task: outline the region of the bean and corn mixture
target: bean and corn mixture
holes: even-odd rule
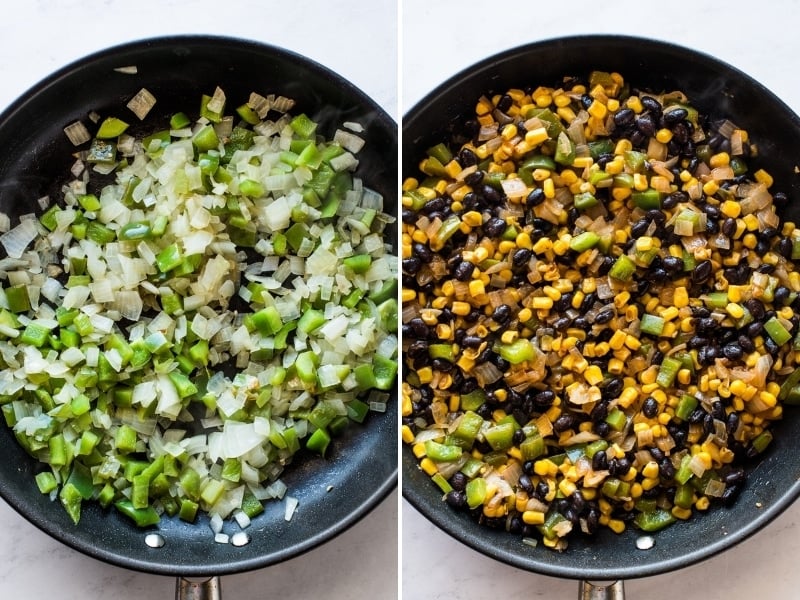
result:
[[[570,534],[593,534],[605,526],[618,533],[632,526],[649,533],[707,510],[714,503],[731,504],[745,485],[747,462],[765,451],[773,437],[769,425],[782,416],[783,406],[800,401],[798,345],[800,273],[791,260],[800,258],[800,228],[778,219],[776,208],[787,201],[786,194],[771,191],[772,177],[765,170],[747,170],[758,149],[746,132],[728,119],[714,120],[698,111],[681,91],[659,94],[636,90],[620,74],[595,71],[587,79],[565,78],[559,86],[516,89],[478,99],[474,117],[463,124],[465,135],[455,144],[437,143],[420,162],[420,176],[404,179],[402,201],[403,335],[402,437],[452,508],[469,511],[479,522],[521,535],[524,542],[563,550]]]

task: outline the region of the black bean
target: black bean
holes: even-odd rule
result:
[[[688,117],[688,111],[684,108],[680,107],[678,108],[674,108],[670,110],[663,113],[663,118],[665,123],[669,126],[674,125],[682,121]]]
[[[417,213],[412,210],[404,208],[402,212],[402,222],[406,224],[411,224],[415,223],[418,219]]]
[[[677,272],[682,271],[684,264],[682,258],[677,257],[669,255],[662,259],[662,264],[667,271],[673,274]]]
[[[644,415],[648,418],[654,418],[658,415],[659,406],[658,402],[652,397],[648,397],[644,402],[642,406],[642,411]]]
[[[477,186],[483,182],[484,176],[484,171],[476,170],[469,174],[464,178],[464,182],[468,185],[472,187]]]
[[[612,308],[607,308],[600,311],[595,317],[595,324],[605,324],[610,322],[615,316],[615,310]]]
[[[525,248],[518,248],[514,253],[512,257],[512,264],[516,267],[526,266],[532,256],[532,251]]]
[[[647,230],[650,225],[650,221],[646,218],[642,218],[635,222],[631,227],[631,231],[630,235],[635,238],[644,236]]]
[[[523,473],[519,478],[518,483],[520,487],[528,493],[531,494],[535,491],[535,487],[529,475]]]
[[[692,349],[698,349],[705,346],[709,343],[709,339],[707,337],[703,337],[696,335],[690,338],[687,342],[687,348],[691,350]]]
[[[415,336],[420,339],[426,339],[430,334],[430,329],[426,323],[419,317],[415,317],[408,322],[408,324],[412,329]]]
[[[473,166],[478,164],[478,159],[474,152],[468,148],[464,147],[459,151],[458,156],[458,160],[462,167],[465,168]]]
[[[497,105],[497,109],[505,113],[510,109],[513,104],[513,99],[509,94],[504,94],[499,100]]]
[[[724,357],[730,360],[736,360],[741,359],[744,353],[741,346],[738,342],[732,342],[727,344],[723,347],[722,352]]]
[[[498,190],[493,187],[489,185],[484,185],[481,191],[483,196],[488,203],[496,205],[501,203],[503,199],[502,194]]]
[[[723,493],[722,498],[723,503],[727,506],[731,506],[735,501],[738,496],[742,490],[743,484],[737,485],[730,485],[726,487]]]
[[[744,305],[750,313],[753,318],[757,321],[764,319],[765,311],[764,304],[760,300],[756,298],[750,298],[744,302]]]
[[[535,471],[535,461],[531,460],[529,460],[524,462],[522,466],[523,472],[527,474],[528,475],[533,475]]]
[[[755,321],[748,326],[747,331],[748,336],[751,340],[756,338],[758,336],[763,332],[763,323],[759,321]],[[766,315],[766,311],[764,314]]]
[[[787,237],[782,237],[777,245],[777,249],[779,254],[783,257],[787,259],[791,259],[793,250],[793,242],[791,238]]]
[[[739,335],[738,342],[744,352],[750,353],[755,350],[755,345],[751,337],[748,337],[749,333],[748,335]],[[760,323],[757,325],[761,325]]]
[[[712,273],[713,266],[710,260],[703,260],[698,263],[692,273],[691,278],[694,283],[699,284],[703,283],[708,280]]]
[[[735,433],[738,428],[739,424],[739,418],[738,413],[733,412],[728,415],[726,422],[726,430],[729,436],[731,436]]]
[[[502,325],[508,322],[511,317],[511,307],[505,304],[503,304],[496,307],[491,315],[493,320]]]
[[[655,136],[657,129],[657,120],[650,114],[645,113],[636,118],[636,128],[641,135],[647,138]],[[644,143],[644,139],[640,143]]]
[[[775,304],[781,306],[786,304],[789,299],[791,292],[787,287],[781,285],[777,287],[774,291],[774,295],[773,299]]]
[[[468,479],[462,472],[458,471],[452,475],[449,481],[451,486],[456,490],[460,491],[465,489]]]
[[[422,265],[421,259],[417,256],[411,256],[413,257],[403,259],[402,266],[404,272],[412,275],[416,275],[419,271]]]
[[[572,319],[566,315],[555,320],[552,324],[553,328],[560,332],[565,331],[572,323]]]
[[[462,345],[469,348],[477,348],[485,341],[481,337],[473,335],[469,335],[464,337],[462,341]]]
[[[657,118],[661,116],[663,108],[660,102],[656,98],[647,95],[643,95],[640,99],[643,108],[649,111],[654,114]]]
[[[540,204],[545,200],[545,196],[544,191],[540,188],[534,188],[527,197],[526,202],[529,207],[534,207]]]
[[[549,408],[553,403],[555,401],[556,395],[554,391],[548,389],[538,392],[534,397],[534,402],[537,407],[545,409]]]
[[[597,451],[592,458],[592,469],[596,471],[604,470],[608,469],[608,461],[607,454],[603,451]]]
[[[467,500],[465,491],[461,490],[456,490],[454,489],[447,494],[445,499],[448,505],[456,509],[464,509],[467,505]]]
[[[658,462],[660,477],[666,480],[669,480],[673,478],[675,474],[675,470],[674,466],[669,458],[665,456],[665,458]]]
[[[593,424],[593,429],[596,434],[604,438],[610,434],[611,428],[609,424],[604,421]]]
[[[574,419],[572,415],[568,413],[563,413],[553,422],[553,428],[555,432],[560,433],[564,432],[572,427],[574,423]]]
[[[602,398],[605,400],[612,400],[618,398],[622,394],[624,387],[624,382],[622,378],[616,377],[612,377],[601,390]]]
[[[483,229],[485,234],[490,237],[498,237],[502,235],[506,228],[506,222],[502,219],[497,217],[493,217],[483,225]]]
[[[463,282],[467,282],[472,279],[472,275],[474,271],[475,266],[471,262],[467,261],[461,261],[456,267],[453,272],[454,277],[459,281]]]
[[[635,113],[632,109],[628,108],[622,108],[615,113],[613,118],[615,125],[622,127],[633,123],[635,118]]]
[[[608,404],[604,402],[598,402],[590,412],[590,417],[591,421],[597,423],[605,420],[608,415]]]
[[[701,424],[707,415],[704,409],[698,407],[691,412],[688,418],[689,423],[694,424]]]
[[[776,356],[780,350],[780,346],[768,336],[765,336],[764,342],[764,346],[771,356]]]
[[[429,247],[424,244],[417,242],[415,242],[412,247],[413,254],[419,257],[421,261],[425,263],[429,263],[433,258],[434,254]]]
[[[709,345],[701,348],[698,352],[698,361],[703,365],[708,365],[712,364],[719,354],[717,347]]]

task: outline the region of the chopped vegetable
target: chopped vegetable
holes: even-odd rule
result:
[[[403,184],[402,325],[405,369],[402,387],[402,436],[449,505],[480,521],[529,539],[537,529],[545,546],[563,551],[572,535],[594,534],[603,526],[619,533],[631,526],[651,533],[704,511],[715,502],[731,503],[746,482],[745,460],[769,452],[774,422],[787,406],[800,404],[800,269],[800,228],[779,221],[775,205],[788,200],[765,171],[749,172],[745,160],[757,150],[745,132],[727,120],[699,114],[682,92],[644,93],[615,73],[596,71],[583,80],[570,76],[559,89],[537,84],[477,98],[475,114],[463,128],[453,121],[454,137],[429,146]],[[370,372],[357,370],[358,380],[371,385]]]
[[[245,123],[226,129],[226,94],[218,87],[212,96],[203,96],[195,122],[185,112],[171,115],[170,128],[137,140],[128,140],[128,124],[112,115],[101,121],[94,137],[81,135],[86,128],[78,122],[64,130],[76,146],[89,141],[86,160],[114,179],[108,184],[83,179],[66,182],[56,203],[41,202],[42,216],[25,215],[0,238],[7,255],[0,299],[0,402],[6,422],[24,448],[44,465],[34,480],[41,492],[56,497],[77,524],[83,503],[95,499],[144,527],[157,524],[164,514],[192,522],[204,511],[216,522],[233,515],[241,524],[263,511],[262,501],[286,495],[281,473],[303,447],[327,457],[335,451],[334,441],[352,421],[363,424],[370,412],[383,411],[397,377],[397,264],[385,236],[395,219],[384,212],[383,198],[353,174],[362,139],[342,132],[339,141],[324,139],[321,125],[308,115],[290,116],[293,101],[271,95],[255,106],[241,105],[237,111]],[[141,120],[156,100],[143,88],[127,105]],[[287,496],[286,519],[290,519],[298,503]]]

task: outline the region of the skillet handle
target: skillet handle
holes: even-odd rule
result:
[[[588,581],[580,581],[580,591],[579,600],[624,600],[625,595],[624,588],[624,581],[620,580],[612,582],[597,582],[593,583]]]
[[[219,576],[213,576],[206,580],[197,582],[180,577],[176,579],[176,587],[175,600],[221,600],[221,584]]]

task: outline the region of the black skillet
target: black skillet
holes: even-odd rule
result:
[[[153,131],[168,127],[169,116],[178,111],[197,114],[201,94],[212,94],[216,86],[223,87],[231,107],[245,102],[251,92],[282,94],[298,101],[293,113],[305,112],[320,123],[320,133],[329,138],[344,121],[357,121],[365,127],[366,144],[358,171],[366,185],[385,195],[387,210],[394,211],[397,179],[397,126],[380,107],[350,83],[320,65],[291,52],[258,43],[222,37],[181,36],[133,42],[91,55],[67,66],[32,88],[0,115],[0,210],[15,216],[33,210],[39,197],[48,193],[55,199],[60,186],[68,177],[74,148],[61,130],[76,119],[89,125],[88,112],[118,116],[132,123],[138,120],[124,105],[144,86],[158,99],[143,125],[137,124],[134,131]],[[397,475],[397,403],[393,397],[385,414],[372,413],[363,426],[353,426],[334,443],[327,459],[301,454],[285,472],[283,479],[300,504],[294,519],[286,523],[281,503],[267,502],[265,513],[255,518],[248,532],[252,541],[241,547],[214,543],[207,518],[201,517],[195,525],[167,518],[156,528],[141,530],[114,511],[104,511],[95,504],[86,505],[79,525],[74,526],[61,506],[39,493],[32,478],[38,467],[16,442],[6,426],[0,427],[0,495],[17,511],[48,534],[79,551],[118,566],[156,574],[199,577],[233,573],[264,567],[295,556],[327,541],[359,520],[395,487]],[[157,530],[167,542],[160,549],[145,545],[145,534]],[[138,68],[135,75],[121,73],[114,69],[131,66]]]
[[[781,214],[782,219],[800,220],[800,176],[794,171],[800,163],[800,119],[781,101],[751,77],[709,55],[658,41],[621,36],[585,36],[546,40],[506,51],[484,60],[447,80],[404,115],[402,177],[416,173],[418,162],[430,146],[458,135],[459,123],[472,114],[480,94],[501,93],[512,87],[556,85],[566,76],[587,76],[591,70],[618,71],[634,86],[655,92],[683,90],[700,110],[715,117],[727,117],[745,129],[758,144],[759,158],[750,161],[751,170],[763,165],[775,178],[774,190],[786,191],[790,201]],[[606,530],[591,541],[575,539],[564,553],[523,545],[518,536],[479,526],[464,513],[453,511],[443,502],[441,492],[418,467],[415,458],[406,447],[402,453],[403,496],[428,519],[461,542],[501,562],[545,575],[586,580],[617,580],[649,576],[684,567],[717,554],[758,531],[790,505],[800,493],[800,459],[796,440],[800,429],[800,409],[787,407],[785,418],[774,429],[776,437],[767,455],[752,469],[746,487],[732,508],[715,508],[689,522],[677,524],[657,534],[655,546],[646,552],[635,549],[637,532],[630,530],[619,536]]]

